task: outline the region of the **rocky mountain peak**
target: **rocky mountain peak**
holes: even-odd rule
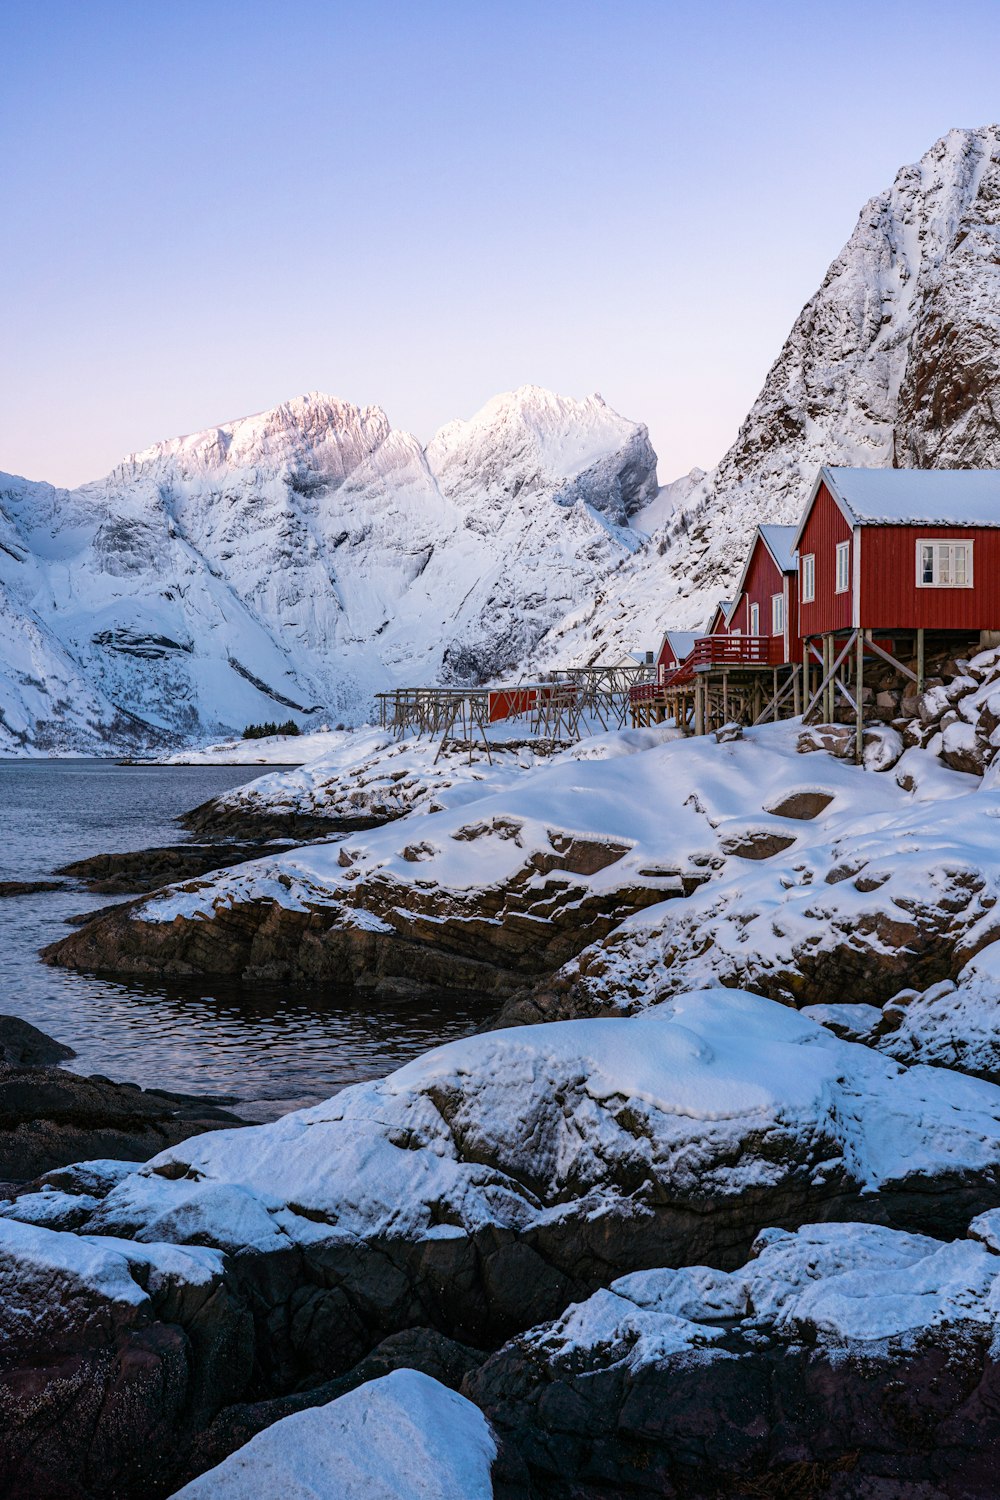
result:
[[[645,425],[620,417],[596,393],[582,399],[564,398],[537,386],[527,385],[492,398],[471,419],[454,421],[440,430],[427,448],[428,463],[444,493],[457,501],[483,495],[495,503],[529,502],[532,496],[549,496],[565,507],[582,500],[620,526],[657,493],[656,460]]]
[[[305,467],[334,481],[342,480],[384,441],[390,432],[389,420],[381,407],[362,406],[316,391],[291,399],[265,411],[219,424],[199,432],[163,441],[125,458],[108,479],[129,484],[145,474],[159,475],[169,470],[183,478],[224,474],[228,471],[254,470],[272,473]]]

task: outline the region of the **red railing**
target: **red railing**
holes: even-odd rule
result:
[[[655,701],[659,694],[661,694],[663,685],[655,682],[632,685],[629,690],[630,702],[635,703],[646,701]]]
[[[785,661],[784,636],[713,635],[698,639],[684,665],[695,669],[731,665],[780,665]]]
[[[711,635],[698,639],[688,657],[664,677],[663,682],[634,685],[630,690],[630,701],[636,704],[647,701],[658,701],[666,690],[679,688],[691,682],[697,671],[720,667],[747,665],[782,665],[785,659],[784,636]]]

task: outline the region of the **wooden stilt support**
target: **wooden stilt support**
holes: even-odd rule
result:
[[[803,701],[802,692],[802,685],[800,681],[800,667],[796,664],[792,670],[793,700],[793,716],[798,717],[801,713]],[[803,677],[808,669],[805,659],[803,665]]]
[[[857,632],[852,632],[841,651],[830,663],[820,683],[806,707],[804,717],[808,716],[818,701],[822,698],[825,712],[828,705],[827,695],[832,696],[834,690],[832,684],[839,668],[848,655],[856,639]],[[838,681],[837,687],[847,699],[852,707],[856,707],[854,699],[845,686]],[[827,648],[826,641],[833,641],[833,636],[824,638],[824,656],[833,657],[833,652]]]
[[[925,690],[925,651],[924,630],[922,627],[917,629],[916,636],[916,685],[918,694],[922,695]]]
[[[864,654],[865,640],[862,632],[858,631],[856,641],[855,691],[857,700],[856,715],[856,761],[859,766],[863,764],[864,715],[862,697],[863,692]]]
[[[878,644],[872,637],[871,632],[866,633],[865,647],[892,666],[902,675],[915,682],[917,681],[917,675]]]

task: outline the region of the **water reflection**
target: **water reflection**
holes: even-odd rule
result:
[[[77,888],[0,901],[0,971],[5,981],[0,1010],[20,1015],[78,1050],[73,1068],[179,1091],[237,1096],[247,1117],[270,1118],[286,1109],[327,1096],[348,1083],[383,1074],[441,1041],[468,1034],[487,1021],[490,1011],[478,1000],[379,1002],[340,987],[240,986],[227,981],[115,981],[73,974],[41,965],[36,950],[65,933],[67,917],[108,903]],[[70,860],[110,849],[136,849],[178,841],[177,814],[259,774],[261,768],[207,767],[124,768],[101,760],[43,762],[0,762],[0,846],[5,853],[2,879],[37,879]]]

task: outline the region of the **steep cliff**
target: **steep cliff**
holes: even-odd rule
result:
[[[570,614],[542,643],[544,660],[597,660],[625,648],[654,645],[665,626],[699,627],[737,579],[755,524],[794,522],[821,463],[909,467],[990,467],[1000,464],[1000,125],[950,131],[915,164],[901,168],[891,188],[867,202],[847,243],[797,318],[733,444],[712,473],[694,473],[666,488],[677,501],[675,512],[643,548],[599,589],[594,602]]]

